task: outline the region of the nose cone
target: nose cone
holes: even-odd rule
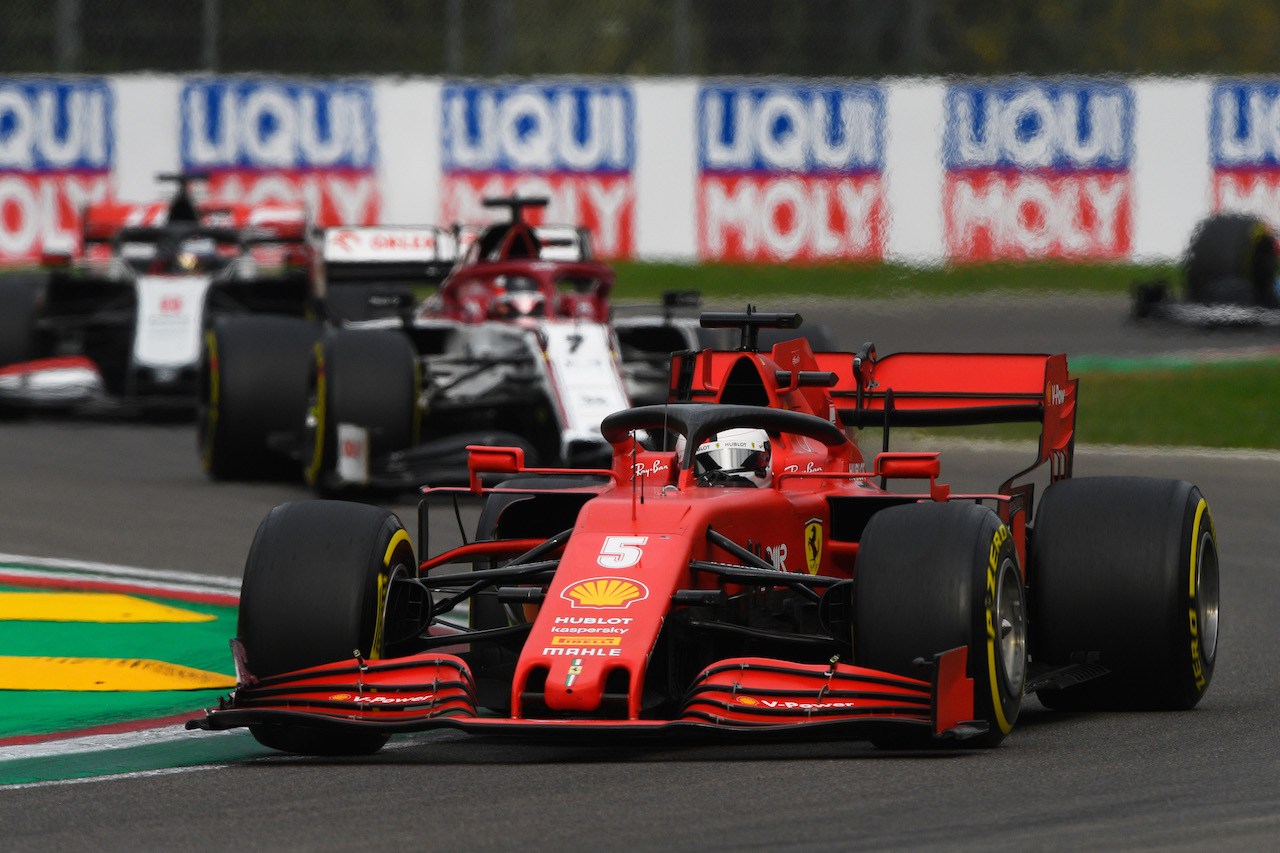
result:
[[[566,647],[566,653],[573,656],[556,659],[550,666],[544,691],[543,700],[549,709],[562,712],[591,712],[600,710],[605,698],[605,686],[609,672],[618,667],[618,658],[608,658],[608,650],[598,646]]]
[[[641,524],[632,518],[633,504],[630,490],[614,490],[588,501],[580,512],[574,536],[569,541],[522,650],[513,681],[512,708],[518,717],[599,715],[602,719],[639,718],[646,670],[675,590],[688,586],[691,539],[662,531],[677,529],[686,509],[683,504],[649,501]]]

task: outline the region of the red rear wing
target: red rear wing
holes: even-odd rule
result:
[[[777,344],[770,353],[749,349],[726,352],[677,353],[673,360],[670,399],[742,403],[806,411],[850,428],[935,427],[1023,422],[1042,424],[1039,456],[1034,466],[1051,461],[1053,480],[1070,475],[1074,430],[1077,380],[1069,378],[1065,354],[897,353],[877,359],[873,345],[868,344],[857,354],[838,352],[812,353],[806,340],[799,339]]]
[[[926,427],[1025,422],[1042,424],[1039,462],[1055,461],[1054,477],[1068,473],[1074,429],[1077,380],[1069,378],[1065,354],[896,353],[877,360],[872,349],[859,356],[840,353],[818,353],[815,357],[820,368],[834,372],[839,379],[830,392],[842,422],[849,427]]]
[[[201,226],[252,229],[251,237],[260,241],[279,242],[300,242],[306,238],[307,220],[305,205],[284,202],[254,205],[235,203],[210,202],[199,207],[199,219]],[[112,201],[94,204],[87,207],[83,214],[83,239],[87,242],[102,242],[111,240],[125,227],[162,227],[169,222],[170,202],[129,203]]]

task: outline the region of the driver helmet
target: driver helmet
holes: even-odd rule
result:
[[[540,317],[546,314],[545,298],[536,281],[522,276],[500,276],[496,281],[499,291],[494,297],[489,310],[489,318],[509,320]]]
[[[195,236],[182,240],[177,246],[175,255],[172,259],[172,271],[178,273],[200,273],[212,268],[213,262],[216,257],[216,244],[212,238]]]
[[[735,428],[722,431],[698,446],[695,456],[695,465],[697,476],[712,475],[718,478],[726,478],[736,476],[754,486],[763,487],[770,485],[772,480],[771,465],[771,446],[768,434],[763,428]]]

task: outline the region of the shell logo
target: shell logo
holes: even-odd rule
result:
[[[334,701],[349,701],[352,699],[352,695],[348,693],[340,693],[331,695],[327,698]]]
[[[582,581],[571,586],[559,595],[571,603],[572,608],[613,609],[626,609],[634,602],[646,599],[649,594],[647,587],[640,582],[628,579],[612,577],[599,577]]]
[[[748,706],[755,706],[759,704],[758,700],[750,697],[740,696],[736,697],[736,701],[740,704]]]

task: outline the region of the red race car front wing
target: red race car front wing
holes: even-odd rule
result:
[[[214,710],[185,724],[188,729],[222,730],[255,725],[292,725],[316,729],[394,733],[453,728],[472,733],[548,734],[590,731],[609,734],[668,735],[684,732],[728,734],[796,732],[818,728],[825,734],[873,738],[883,733],[915,729],[939,739],[965,739],[987,732],[987,723],[973,720],[973,681],[965,676],[967,649],[959,648],[937,655],[930,666],[932,679],[925,681],[846,664],[801,664],[765,658],[737,658],[720,661],[702,672],[686,695],[679,714],[667,719],[553,718],[486,716],[477,705],[474,681],[467,663],[453,655],[430,653],[380,661],[346,660],[242,684]]]

